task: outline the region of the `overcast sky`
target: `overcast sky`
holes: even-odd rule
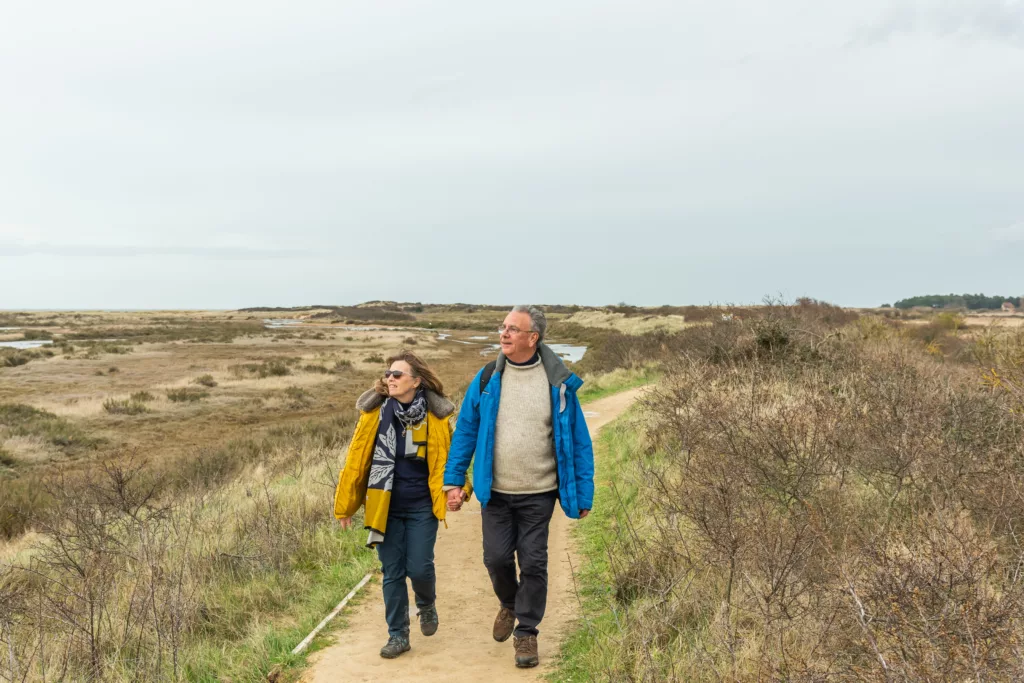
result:
[[[914,294],[955,291],[1024,294],[1024,0],[748,0],[440,2],[354,1],[91,2],[7,2],[0,4],[0,308],[224,308],[391,299],[418,301],[679,304],[759,301],[764,295],[813,296],[844,305],[875,305]]]

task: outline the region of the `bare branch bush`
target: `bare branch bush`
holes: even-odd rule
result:
[[[624,510],[629,520],[612,541],[609,553],[616,613],[622,615],[612,642],[608,679],[638,681],[731,680],[1015,680],[1024,677],[1019,643],[1024,639],[1021,528],[1024,517],[1024,416],[1011,385],[1020,367],[1011,362],[1015,341],[1002,339],[995,367],[1003,385],[982,382],[978,366],[944,363],[889,326],[869,326],[807,302],[791,306],[772,303],[765,315],[749,323],[716,323],[678,345],[664,365],[664,381],[643,403],[645,450],[626,474],[639,492]]]

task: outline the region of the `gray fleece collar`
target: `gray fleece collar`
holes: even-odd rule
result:
[[[443,419],[448,417],[454,412],[455,406],[450,400],[430,390],[425,390],[428,410],[438,418]],[[385,397],[370,388],[357,399],[356,408],[360,411],[366,413],[378,409],[384,402]]]
[[[556,387],[560,386],[564,383],[572,376],[572,372],[567,368],[561,358],[543,343],[538,343],[538,351],[550,384]],[[503,370],[506,362],[506,358],[503,352],[499,351],[495,369],[500,374]]]

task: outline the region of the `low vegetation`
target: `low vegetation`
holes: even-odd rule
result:
[[[107,413],[114,414],[136,415],[148,412],[149,410],[144,402],[127,399],[119,399],[107,398],[103,404],[103,408]]]
[[[629,423],[620,425],[601,442],[599,478],[606,484],[595,507],[594,525],[580,525],[586,556],[598,560],[580,576],[586,616],[578,633],[566,646],[556,680],[663,681],[732,680],[1015,680],[1024,676],[1018,643],[1024,642],[1024,581],[1018,569],[1024,557],[1017,530],[1024,518],[1019,492],[1024,486],[1024,332],[964,333],[955,319],[935,320],[944,338],[959,339],[961,349],[935,353],[907,327],[880,319],[845,319],[820,306],[771,306],[755,321],[717,322],[700,333],[689,330],[665,340],[660,383]]]
[[[203,389],[198,389],[190,387],[183,387],[179,388],[166,390],[167,399],[173,402],[196,402],[208,397],[210,393]]]
[[[286,376],[291,374],[291,369],[288,361],[282,360],[268,360],[260,363],[248,363],[231,365],[228,369],[236,378],[241,379],[254,377],[261,378]]]
[[[0,404],[0,444],[4,439],[15,436],[36,438],[69,454],[80,452],[85,449],[94,448],[102,440],[90,436],[83,430],[68,420],[47,411],[25,404]]]
[[[22,349],[17,349],[4,347],[0,349],[0,368],[10,368],[25,365],[35,360],[50,358],[56,354],[50,348]]]

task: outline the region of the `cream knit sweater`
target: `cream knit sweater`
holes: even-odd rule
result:
[[[492,490],[508,494],[527,494],[547,492],[558,488],[557,465],[554,452],[550,387],[546,372],[539,358],[534,364],[519,366],[506,362],[501,378],[501,393],[495,428]]]

